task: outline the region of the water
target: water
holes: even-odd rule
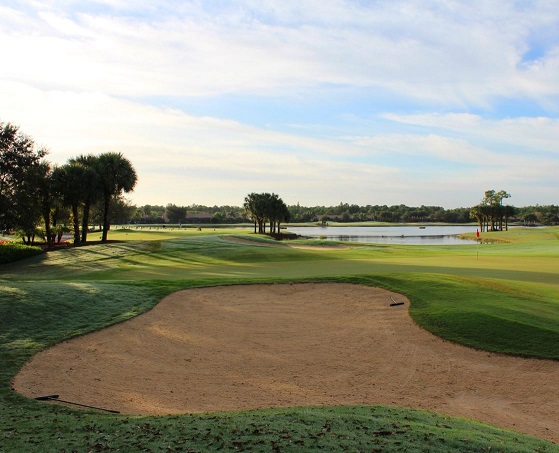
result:
[[[387,244],[430,245],[454,245],[475,244],[476,240],[468,240],[460,239],[457,235],[464,233],[476,233],[477,226],[470,225],[462,225],[460,226],[427,226],[423,228],[415,226],[352,227],[329,226],[325,227],[287,227],[288,232],[311,238],[320,238],[329,240],[359,242]]]

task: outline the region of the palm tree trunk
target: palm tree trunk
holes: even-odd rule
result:
[[[83,210],[82,227],[82,233],[81,242],[85,244],[87,240],[88,229],[89,225],[89,216],[90,206],[91,204],[89,200],[85,202]]]
[[[44,209],[43,213],[43,217],[45,224],[45,232],[48,250],[49,249],[50,251],[53,247],[52,237],[51,235],[50,214],[50,207]]]
[[[80,242],[79,220],[78,207],[77,203],[76,204],[72,206],[73,225],[74,231],[74,244],[79,244]]]
[[[111,195],[105,195],[104,200],[103,224],[102,241],[102,242],[106,242],[107,241],[109,226],[110,225],[109,218],[109,211]]]

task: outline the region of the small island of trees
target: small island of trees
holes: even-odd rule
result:
[[[290,213],[288,208],[281,198],[277,194],[263,193],[250,193],[245,199],[243,206],[247,215],[254,223],[254,233],[266,234],[266,222],[269,222],[269,233],[272,235],[280,233],[282,222],[289,222],[290,218]]]
[[[477,220],[481,232],[488,231],[499,231],[508,230],[508,225],[509,219],[515,215],[517,210],[514,206],[507,205],[503,205],[503,200],[511,197],[510,194],[503,190],[497,192],[494,190],[488,190],[480,204],[472,208],[470,212],[470,216]]]

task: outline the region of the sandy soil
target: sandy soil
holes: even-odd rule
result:
[[[58,345],[36,355],[13,380],[14,389],[29,397],[57,394],[63,399],[112,409],[131,414],[167,414],[311,405],[378,404],[427,409],[441,413],[470,418],[559,442],[559,362],[516,358],[478,351],[443,341],[418,327],[408,315],[409,302],[401,295],[370,287],[346,284],[277,284],[191,289],[170,295],[148,313],[126,322]],[[406,305],[391,307],[392,298]]]

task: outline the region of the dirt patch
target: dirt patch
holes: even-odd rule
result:
[[[333,284],[289,284],[234,286],[185,290],[166,297],[152,311],[124,323],[61,344],[37,354],[18,374],[13,382],[15,390],[29,397],[57,394],[63,399],[112,409],[131,414],[171,414],[313,405],[390,405],[425,409],[455,416],[463,416],[559,442],[559,362],[516,358],[478,351],[444,341],[419,328],[408,315],[408,301],[401,295],[366,286]],[[391,307],[392,299],[405,305]]]

